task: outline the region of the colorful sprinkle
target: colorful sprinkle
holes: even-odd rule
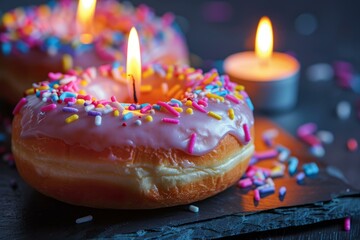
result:
[[[199,211],[199,207],[198,207],[194,205],[190,205],[189,208],[190,211],[196,213],[200,212]]]
[[[162,121],[166,123],[175,124],[179,124],[180,121],[178,119],[168,118],[163,118]]]
[[[157,104],[158,105],[164,108],[170,113],[177,117],[181,116],[180,115],[180,113],[179,113],[175,110],[168,104],[164,102],[160,101],[158,101]]]
[[[192,104],[193,107],[197,110],[204,113],[207,113],[207,110],[200,106],[200,104],[199,106],[197,102],[193,101]]]
[[[189,140],[188,147],[188,151],[191,155],[193,152],[196,140],[197,135],[196,133],[192,133]]]
[[[281,197],[285,196],[287,190],[285,186],[281,186],[283,187],[280,187],[279,192],[279,197]]]
[[[193,113],[193,109],[191,108],[187,108],[186,111],[187,114],[192,115]]]
[[[75,222],[77,223],[75,224],[80,224],[92,221],[93,220],[93,216],[91,215],[87,215],[89,216],[80,217],[82,218],[77,218]]]
[[[102,118],[101,115],[97,115],[95,118],[95,125],[97,126],[101,126],[102,122]]]
[[[220,115],[215,113],[211,111],[209,111],[208,114],[209,116],[218,120],[221,120],[222,118]]]
[[[152,122],[153,121],[153,117],[149,115],[145,117],[145,120],[148,122]]]
[[[27,99],[26,98],[22,98],[17,104],[14,109],[12,113],[14,115],[18,114],[23,106],[27,103]]]
[[[123,120],[125,120],[125,121],[130,119],[135,115],[131,112],[129,112],[123,115]]]
[[[346,231],[350,231],[351,227],[351,218],[350,217],[346,217],[344,220],[344,230]]]
[[[56,109],[57,105],[55,104],[51,104],[41,107],[40,111],[41,110],[43,112],[48,112],[53,110]]]
[[[256,201],[260,201],[260,193],[258,189],[255,189],[254,192],[254,200]]]
[[[76,114],[74,114],[69,117],[65,119],[65,122],[68,124],[73,122],[79,119],[79,116]]]

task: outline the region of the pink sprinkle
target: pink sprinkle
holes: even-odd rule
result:
[[[206,109],[205,109],[198,104],[197,102],[193,101],[192,104],[193,107],[199,111],[205,113],[207,113]]]
[[[14,109],[12,113],[14,114],[12,115],[16,115],[27,102],[27,99],[26,98],[22,98],[17,104]]]
[[[43,106],[41,109],[42,112],[48,112],[53,110],[58,106],[55,104],[48,104],[50,105]]]
[[[162,121],[166,123],[177,124],[179,124],[180,121],[178,119],[168,118],[163,118]]]
[[[76,99],[73,97],[68,97],[64,99],[64,102],[67,103],[71,102],[72,103],[76,102]]]
[[[207,107],[208,105],[208,103],[206,101],[202,100],[198,100],[198,104],[204,107]]]
[[[111,96],[111,101],[113,102],[117,102],[117,100],[115,96]]]
[[[254,192],[254,200],[256,201],[260,201],[260,193],[258,189],[255,189]]]
[[[140,110],[140,113],[145,113],[150,110],[151,110],[152,106],[151,108],[151,105],[148,105],[144,107]]]
[[[167,103],[160,101],[158,101],[157,104],[162,107],[163,107],[169,112],[175,116],[178,117],[180,116],[180,113],[178,112],[169,105]]]
[[[239,102],[241,101],[232,95],[228,95],[230,94],[226,95],[226,98],[231,101],[237,104],[241,103]]]
[[[61,78],[62,77],[62,73],[55,73],[51,72],[47,74],[49,75],[48,76],[50,80],[57,80]]]
[[[247,124],[243,124],[243,128],[245,137],[244,139],[247,144],[251,139],[250,134],[250,132]]]
[[[313,147],[315,146],[319,146],[321,145],[321,141],[314,135],[305,135],[303,136],[299,136],[301,140],[308,144],[309,145]]]
[[[347,142],[347,147],[349,151],[353,152],[357,150],[358,148],[358,143],[356,139],[352,138],[350,138]]]
[[[271,169],[260,167],[253,165],[248,167],[247,172],[254,171],[254,175],[258,170],[262,171],[265,176],[270,176],[271,174]]]
[[[250,178],[246,178],[241,180],[238,182],[238,187],[242,188],[246,188],[251,186],[252,184],[252,180]]]
[[[190,137],[190,139],[188,145],[188,151],[191,155],[193,152],[193,151],[197,135],[196,133],[192,133]]]
[[[87,101],[91,100],[91,96],[89,95],[79,95],[78,94],[77,99],[82,99]]]
[[[351,227],[351,218],[350,217],[346,217],[344,221],[344,230],[346,231],[350,231]]]
[[[127,108],[130,110],[136,110],[136,107],[133,105],[131,105]]]
[[[246,173],[246,176],[250,178],[254,176],[256,174],[256,170],[252,169],[250,171],[249,169]]]
[[[269,149],[271,150],[267,150],[259,152],[255,152],[254,157],[258,160],[270,159],[276,157],[278,155],[278,151],[274,149]]]
[[[300,137],[307,135],[313,134],[317,129],[317,125],[314,123],[307,123],[305,124],[304,124],[298,127],[297,131],[297,135]]]

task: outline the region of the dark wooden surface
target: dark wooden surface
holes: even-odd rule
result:
[[[335,106],[341,100],[346,100],[353,104],[360,98],[358,94],[338,88],[333,80],[325,82],[313,83],[306,78],[305,71],[309,65],[319,62],[331,63],[336,60],[347,60],[354,64],[356,70],[359,71],[360,55],[360,32],[358,26],[360,18],[356,0],[349,1],[333,0],[275,1],[260,0],[256,1],[239,1],[233,0],[225,1],[232,10],[230,18],[223,22],[208,22],[204,9],[209,1],[201,0],[191,1],[191,4],[185,1],[173,1],[147,0],[146,2],[160,14],[170,10],[177,15],[180,25],[185,31],[191,52],[199,56],[201,61],[193,62],[207,68],[213,66],[215,60],[221,60],[235,52],[252,49],[257,21],[263,15],[268,15],[273,21],[275,32],[275,49],[282,51],[291,51],[296,54],[302,66],[299,101],[297,107],[291,111],[279,114],[258,114],[272,120],[293,135],[300,124],[311,121],[317,123],[320,129],[333,131],[335,138],[335,143],[326,146],[326,155],[319,162],[338,169],[353,188],[360,189],[360,160],[359,151],[351,153],[346,150],[346,140],[354,136],[359,142],[359,122],[354,111],[348,120],[339,120],[334,113]],[[16,171],[7,167],[5,163],[0,163],[0,189],[7,189],[0,196],[2,208],[0,216],[0,237],[3,232],[40,234],[47,231],[49,237],[87,237],[94,236],[103,230],[116,231],[107,223],[116,221],[117,226],[127,227],[117,221],[116,213],[109,219],[98,217],[102,214],[94,214],[94,222],[83,225],[74,225],[75,218],[92,213],[87,209],[70,207],[47,198],[33,191],[19,181],[19,189],[14,193],[8,185],[8,180],[16,175]],[[253,223],[232,225],[236,228],[254,226],[256,233],[244,234],[242,238],[251,239],[360,239],[360,214],[355,211],[358,205],[352,206],[359,198],[355,196],[339,198],[345,205],[339,209],[337,213],[325,219],[341,218],[317,223],[308,215],[295,215],[300,218],[307,220],[309,225],[300,226],[286,218],[286,212],[271,215],[274,209],[262,218],[255,214],[254,219],[265,219],[261,224],[267,223],[273,217],[282,224],[290,222],[290,227],[270,231],[260,232]],[[294,27],[296,18],[303,13],[311,13],[317,19],[317,30],[311,35],[300,35]],[[219,237],[223,224],[236,222],[233,217],[219,223],[215,227],[199,226],[189,229],[182,237],[189,237],[189,232],[195,232],[200,229],[203,237]],[[47,2],[45,0],[0,1],[0,12],[25,4]],[[354,210],[352,228],[351,232],[343,232],[343,216]],[[26,212],[27,206],[42,208],[42,212]],[[294,214],[298,213],[302,207],[293,209]],[[143,0],[134,0],[134,4],[140,4]],[[190,213],[182,209],[183,216]],[[166,214],[161,216],[167,219],[172,219]],[[168,229],[169,234],[177,229]],[[59,230],[67,228],[66,232]],[[215,212],[219,211],[216,205]],[[87,231],[88,235],[82,234]]]

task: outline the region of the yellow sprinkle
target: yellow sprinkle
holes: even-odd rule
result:
[[[37,89],[41,90],[45,90],[49,89],[49,86],[41,86]]]
[[[168,92],[167,95],[168,97],[173,96],[174,93],[180,89],[180,85],[178,84],[174,85]]]
[[[229,118],[232,120],[234,119],[234,111],[231,107],[228,111]]]
[[[234,92],[234,95],[237,99],[242,100],[243,100],[244,97],[242,97],[244,96],[238,93],[239,92]]]
[[[13,15],[9,13],[5,13],[2,18],[3,24],[6,26],[8,26],[14,23],[14,19]]]
[[[210,112],[209,110],[208,115],[218,120],[221,120],[223,118],[221,116],[211,111]]]
[[[236,85],[235,88],[235,90],[240,91],[244,90],[245,89],[243,85]]]
[[[86,95],[86,91],[82,89],[80,90],[79,90],[78,94],[82,95]]]
[[[54,83],[53,88],[57,89],[59,86],[59,84],[55,84]]]
[[[182,111],[184,110],[180,107],[173,107],[174,110],[180,113],[184,112]]]
[[[30,88],[26,90],[25,93],[27,95],[31,95],[35,94],[35,89],[34,88]]]
[[[145,71],[142,73],[142,77],[145,78],[149,77],[154,74],[154,71],[152,67],[149,68]]]
[[[65,122],[68,124],[73,122],[79,119],[79,116],[76,114],[74,114],[69,117],[65,119]]]
[[[81,80],[80,84],[82,85],[80,86],[84,86],[84,87],[88,85],[88,82],[85,80]]]
[[[192,115],[193,113],[193,109],[191,108],[187,108],[186,113]]]
[[[196,70],[193,68],[187,68],[186,71],[187,74],[194,72]]]
[[[106,107],[102,104],[99,104],[95,107],[98,108],[103,108]]]
[[[114,112],[114,116],[117,117],[121,114],[120,113],[119,110],[115,110]]]
[[[222,102],[224,102],[224,98],[215,94],[211,93],[207,93],[206,96],[206,97],[211,98],[218,99]]]
[[[79,105],[84,105],[85,101],[84,99],[77,99],[76,104]]]
[[[185,104],[187,106],[192,106],[192,101],[191,100],[187,100]]]
[[[167,73],[165,78],[168,80],[172,78],[174,69],[174,66],[169,66],[168,69]]]
[[[152,116],[149,115],[145,117],[145,120],[148,122],[152,122],[153,120]]]
[[[62,58],[63,70],[67,71],[73,68],[73,60],[72,56],[68,54],[64,54]]]
[[[152,91],[152,85],[141,85],[140,90],[141,93],[148,93]]]
[[[181,81],[185,79],[185,75],[184,74],[180,74],[178,77],[179,81],[180,79]]]
[[[205,81],[204,82],[205,85],[209,84],[219,75],[217,74],[219,73],[215,72]]]

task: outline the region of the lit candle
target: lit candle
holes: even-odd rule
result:
[[[96,4],[96,0],[79,0],[77,12],[77,23],[79,26],[81,33],[80,41],[84,44],[89,44],[93,41],[92,30],[93,20],[95,9]]]
[[[126,75],[127,75],[129,94],[131,96],[133,96],[133,101],[137,104],[140,91],[141,79],[141,64],[140,47],[138,34],[135,28],[133,26],[130,32],[128,40],[127,52]]]
[[[298,83],[300,64],[295,58],[289,55],[282,53],[273,52],[273,35],[271,23],[268,17],[263,17],[259,23],[256,36],[255,52],[244,52],[234,54],[225,59],[224,66],[225,71],[233,81],[237,82],[245,86],[246,90],[252,98],[256,109],[268,111],[278,111],[290,109],[295,106],[298,92]]]

